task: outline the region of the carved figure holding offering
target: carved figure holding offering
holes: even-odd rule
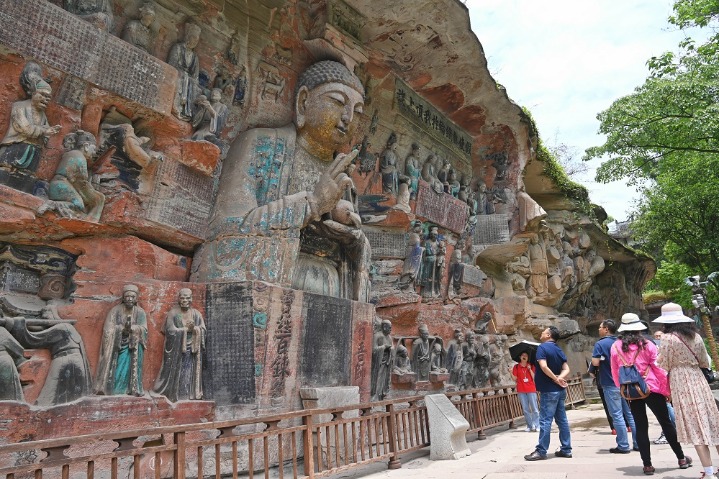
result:
[[[420,275],[420,281],[422,288],[422,296],[427,297],[434,297],[441,295],[441,287],[442,271],[444,266],[445,248],[444,242],[439,239],[438,231],[438,227],[432,227],[428,236],[423,243],[424,250]]]
[[[450,168],[448,179],[448,193],[452,195],[453,197],[458,198],[459,192],[461,186],[457,178],[456,170]]]
[[[0,318],[0,326],[5,326],[23,347],[34,349],[49,349],[51,356],[51,364],[43,387],[36,401],[38,406],[51,406],[73,401],[89,394],[90,390],[90,372],[82,338],[70,321],[64,321],[51,315],[51,310],[47,309],[42,314],[47,317],[35,319],[28,319],[19,317],[11,318]]]
[[[412,344],[412,357],[411,361],[412,369],[417,375],[417,381],[428,381],[431,364],[431,344],[429,338],[429,332],[426,325],[421,325],[418,329],[419,335],[420,337],[414,340]]]
[[[347,172],[357,153],[333,154],[348,146],[353,139],[359,113],[363,111],[363,87],[357,78],[342,64],[332,61],[322,61],[311,66],[300,77],[297,88],[294,123],[278,129],[250,129],[239,136],[232,146],[224,164],[210,230],[210,241],[203,246],[195,257],[193,281],[220,281],[226,278],[269,281],[333,296],[365,301],[369,283],[368,274],[362,273],[366,258],[367,240],[356,228],[326,219],[353,184]],[[335,264],[328,261],[308,245],[317,235],[350,253]]]
[[[46,117],[45,111],[51,99],[52,89],[44,80],[38,80],[36,83],[29,99],[13,103],[11,113],[9,127],[3,139],[0,143],[0,166],[6,165],[19,169],[27,170],[34,173],[37,169],[42,149],[50,136],[57,134],[60,130],[60,125],[50,126]]]
[[[466,336],[466,342],[462,344],[462,363],[458,381],[458,387],[461,389],[467,389],[472,388],[475,384],[475,378],[477,373],[476,368],[476,361],[478,353],[478,348],[475,334],[471,331],[469,331]]]
[[[192,119],[194,102],[200,90],[199,81],[199,60],[194,50],[199,42],[201,31],[200,27],[193,23],[187,23],[185,26],[184,40],[174,44],[169,53],[167,63],[176,68],[178,72],[178,82],[177,91],[173,113],[182,120],[189,121]]]
[[[76,15],[80,18],[92,24],[103,31],[109,32],[112,27],[114,18],[112,10],[113,9],[112,0],[64,0],[63,5],[64,9]]]
[[[48,197],[55,204],[49,205],[48,209],[54,209],[62,216],[80,218],[95,222],[99,221],[105,201],[105,196],[94,189],[89,180],[88,164],[93,160],[96,152],[96,143],[93,135],[81,130],[66,135],[63,141],[66,150],[50,183]]]
[[[145,311],[137,304],[139,290],[137,286],[129,284],[123,288],[122,302],[111,309],[106,318],[103,328],[103,334],[95,384],[96,394],[114,395],[127,394],[139,396],[144,394],[142,383],[142,371],[144,354],[147,338],[147,319]]]
[[[164,332],[165,336],[163,359],[163,363],[153,389],[156,393],[166,396],[172,403],[182,399],[198,400],[203,398],[202,367],[202,356],[205,349],[206,331],[204,320],[200,312],[192,307],[192,291],[186,287],[179,291],[178,300],[178,305],[173,307],[168,313],[165,322]]]
[[[452,257],[450,261],[449,272],[449,279],[455,295],[459,295],[461,291],[462,282],[464,274],[464,270],[465,266],[462,262],[462,253],[460,249],[455,249],[452,254]]]
[[[154,2],[146,2],[139,8],[139,19],[130,20],[126,25],[123,31],[122,39],[131,44],[149,53],[154,39],[153,36],[152,26],[155,20],[156,13]]]
[[[421,169],[419,161],[420,145],[417,143],[412,143],[410,152],[405,161],[405,173],[409,180],[410,199],[415,199],[418,191],[418,184],[421,173]]]
[[[531,296],[535,296],[544,294],[548,292],[548,281],[547,277],[548,271],[548,263],[544,244],[540,242],[538,234],[533,234],[530,240],[529,250],[530,268],[531,273],[530,280],[530,292]]]
[[[199,95],[195,102],[196,108],[191,122],[196,131],[192,136],[192,141],[204,140],[215,144],[222,149],[224,145],[220,139],[220,135],[225,125],[228,114],[228,107],[222,103],[222,91],[218,88],[213,88],[210,101],[203,95]]]
[[[373,401],[382,400],[386,397],[389,390],[390,380],[390,375],[394,362],[395,349],[393,345],[393,341],[390,335],[391,331],[391,323],[388,319],[381,322],[381,331],[374,334],[371,372],[371,397]]]
[[[437,169],[436,162],[440,160],[433,154],[430,154],[425,161],[423,165],[421,175],[423,180],[427,182],[435,193],[442,193],[444,189],[442,182],[437,178]]]
[[[381,170],[383,191],[397,196],[399,185],[399,176],[397,168],[398,159],[396,154],[397,146],[397,135],[393,132],[388,139],[386,147],[380,157],[380,166]]]
[[[493,214],[495,213],[494,203],[492,201],[492,196],[488,193],[486,184],[480,180],[477,185],[477,192],[475,196],[475,200],[477,203],[477,207],[476,205],[478,215]]]

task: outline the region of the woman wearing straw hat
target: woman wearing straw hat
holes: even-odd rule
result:
[[[679,442],[693,444],[704,469],[701,478],[716,478],[712,464],[709,446],[715,446],[719,453],[719,411],[716,406],[714,397],[699,367],[709,367],[709,359],[702,339],[697,332],[694,320],[684,315],[680,305],[673,303],[668,303],[661,307],[661,316],[652,322],[663,325],[663,333],[659,353],[658,364],[670,373],[670,388],[676,415],[676,429]]]
[[[645,380],[651,392],[646,398],[629,401],[636,428],[635,434],[643,464],[643,472],[647,475],[653,475],[655,471],[651,461],[650,446],[648,430],[647,406],[651,410],[664,431],[666,438],[678,460],[679,468],[685,469],[691,466],[692,458],[684,455],[682,448],[677,439],[677,432],[669,417],[666,401],[668,389],[666,372],[656,365],[657,349],[654,343],[644,338],[642,334],[647,328],[635,313],[627,313],[622,316],[620,328],[618,328],[619,338],[613,345],[611,349],[611,365],[612,373],[615,383],[619,387],[619,364],[633,364]]]

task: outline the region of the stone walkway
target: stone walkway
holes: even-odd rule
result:
[[[491,431],[486,440],[468,442],[473,455],[456,461],[429,461],[429,455],[404,457],[401,469],[391,471],[374,468],[351,474],[344,474],[340,477],[362,477],[366,479],[400,479],[404,478],[433,479],[572,479],[580,478],[603,479],[634,476],[643,478],[642,463],[638,452],[622,455],[608,453],[608,449],[616,446],[615,437],[611,435],[601,404],[584,406],[568,411],[572,435],[573,459],[555,458],[552,453],[546,461],[528,462],[522,458],[534,449],[537,439],[537,433],[524,432],[523,419],[520,426],[508,432],[505,426]],[[664,479],[698,478],[703,470],[692,446],[684,447],[685,453],[694,459],[694,465],[686,470],[679,470],[676,458],[668,445],[657,445],[651,444],[653,464],[657,470],[653,478]],[[656,439],[660,433],[659,425],[650,413],[650,441]],[[558,434],[555,426],[551,437],[550,452],[559,447]],[[719,458],[714,450],[714,462],[719,465]]]

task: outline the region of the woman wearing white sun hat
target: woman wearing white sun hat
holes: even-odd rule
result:
[[[615,384],[619,387],[619,365],[624,364],[633,364],[644,379],[651,392],[646,398],[629,401],[636,428],[635,433],[643,465],[643,472],[647,475],[653,475],[655,471],[651,461],[650,444],[648,429],[647,406],[651,410],[664,431],[667,440],[678,460],[679,468],[685,469],[691,466],[692,458],[684,455],[682,448],[677,439],[676,429],[671,422],[666,404],[666,396],[668,392],[666,371],[656,365],[657,349],[653,342],[645,338],[642,334],[647,328],[635,313],[627,313],[622,316],[620,328],[618,328],[619,338],[613,345],[611,351],[611,368]]]
[[[652,322],[663,325],[663,333],[659,351],[658,364],[669,372],[670,388],[676,415],[676,429],[679,442],[693,445],[704,468],[701,478],[715,478],[709,446],[715,446],[719,453],[719,413],[712,392],[699,367],[709,367],[709,359],[702,339],[697,332],[694,320],[684,315],[680,304],[668,303],[661,307],[661,316]]]

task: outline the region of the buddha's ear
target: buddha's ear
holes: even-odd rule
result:
[[[298,129],[303,129],[305,122],[305,118],[307,106],[307,102],[309,94],[309,90],[306,86],[302,86],[298,91],[296,97],[295,103],[296,125]]]

